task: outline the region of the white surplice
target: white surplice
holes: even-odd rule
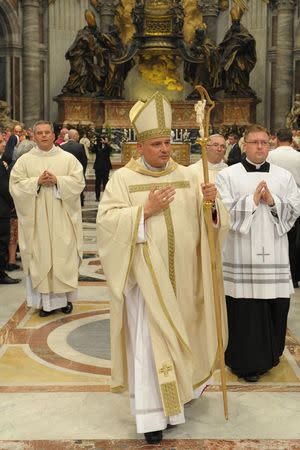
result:
[[[236,298],[255,298],[264,299],[289,298],[293,290],[290,271],[287,234],[300,214],[300,194],[294,179],[288,171],[270,163],[270,172],[247,172],[242,164],[238,163],[220,172],[215,181],[218,190],[231,215],[231,224],[223,252],[223,267],[225,291],[226,295]],[[272,209],[263,200],[256,206],[253,200],[253,195],[257,185],[264,179],[274,199],[275,205]]]

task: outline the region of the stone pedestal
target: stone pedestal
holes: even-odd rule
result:
[[[104,104],[99,99],[87,97],[78,97],[58,96],[53,99],[58,103],[58,116],[57,121],[61,126],[65,124],[69,124],[75,126],[79,123],[89,125],[92,127],[99,128],[105,123],[104,114]]]
[[[58,118],[57,122],[61,125],[66,124],[89,124],[96,128],[100,128],[108,124],[113,128],[131,128],[131,124],[129,118],[129,111],[135,102],[120,100],[106,100],[94,98],[80,97],[71,97],[59,96],[54,99],[58,104]],[[246,99],[225,99],[217,101],[211,115],[211,125],[215,130],[224,126],[247,126],[256,121],[256,106],[259,100],[251,98]],[[172,108],[172,128],[176,129],[198,129],[196,121],[194,106],[197,101],[175,101],[171,102]]]

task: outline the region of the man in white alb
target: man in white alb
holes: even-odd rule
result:
[[[214,134],[209,137],[207,144],[207,157],[208,165],[209,181],[213,183],[218,173],[223,169],[227,167],[224,161],[224,156],[226,149],[226,145],[225,138],[220,134]],[[195,171],[203,182],[204,178],[203,171],[203,163],[202,158],[200,160],[193,164],[189,166],[189,170]]]
[[[73,155],[53,145],[55,137],[52,124],[46,121],[39,121],[33,126],[34,138],[37,146],[17,160],[10,175],[10,192],[13,198],[18,217],[19,235],[19,243],[24,271],[26,275],[27,301],[28,306],[40,308],[39,315],[44,318],[60,308],[64,314],[69,314],[72,310],[72,302],[76,300],[78,280],[78,266],[82,256],[82,232],[80,196],[85,184],[84,182],[82,165]]]

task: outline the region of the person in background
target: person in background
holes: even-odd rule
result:
[[[77,130],[76,129],[72,129],[68,131],[68,141],[62,144],[61,143],[61,148],[65,151],[66,151],[74,155],[82,165],[84,177],[86,172],[87,164],[87,159],[85,151],[84,146],[78,142],[79,140],[79,134]],[[81,206],[84,206],[84,194],[82,191],[81,196]]]
[[[207,156],[209,177],[209,181],[213,183],[219,171],[227,167],[224,161],[224,156],[226,149],[226,145],[225,138],[220,134],[214,134],[209,137],[207,144]],[[188,167],[190,171],[191,170],[196,171],[196,172],[200,178],[201,182],[204,182],[203,167],[203,162],[201,158],[200,160],[193,164]]]
[[[10,232],[10,219],[11,211],[13,207],[13,201],[9,193],[9,179],[7,171],[7,163],[0,158],[0,284],[15,284],[20,282],[21,280],[10,277],[6,272],[7,259],[8,247]],[[0,135],[0,155],[3,154],[5,146],[5,139],[3,135]]]
[[[109,173],[112,168],[111,162],[110,160],[110,156],[112,149],[110,145],[107,137],[101,137],[97,139],[97,142],[92,151],[97,154],[95,160],[93,167],[95,171],[95,193],[96,201],[100,200],[101,185],[102,187],[103,193],[109,178]]]

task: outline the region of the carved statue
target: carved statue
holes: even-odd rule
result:
[[[142,2],[141,4],[141,0],[136,0],[135,7],[133,8],[131,13],[133,21],[134,27],[135,25],[136,33],[137,35],[141,35],[143,34],[144,24],[144,18],[143,16],[144,12],[144,8]]]
[[[291,110],[288,114],[286,118],[286,125],[288,128],[295,129],[300,129],[300,94],[296,94],[296,97],[292,106]]]
[[[223,40],[219,46],[220,58],[220,78],[223,89],[225,90],[225,95],[243,97],[255,96],[255,92],[249,87],[249,75],[256,63],[256,46],[254,38],[240,22],[243,12],[239,6],[235,6],[230,12],[232,19],[232,25],[225,35]]]
[[[78,32],[74,42],[68,50],[65,56],[70,62],[70,71],[68,80],[62,90],[63,93],[86,94],[97,94],[103,89],[105,75],[103,55],[103,49],[101,48],[97,39],[97,29],[95,19],[90,11],[86,11],[85,15],[88,25],[86,26]]]
[[[206,101],[204,98],[202,101],[198,101],[195,105],[194,107],[196,114],[196,121],[199,125],[199,129],[200,137],[204,138],[204,121],[205,111]]]
[[[20,125],[20,122],[15,120],[11,119],[10,114],[11,116],[11,108],[6,101],[0,100],[0,129],[10,128],[10,129],[14,128],[15,125]]]
[[[112,60],[121,56],[123,49],[123,45],[119,35],[119,31],[117,25],[111,25],[108,33],[102,33],[98,31],[95,18],[92,12],[87,9],[85,16],[88,25],[79,31],[73,43],[66,53],[66,57],[70,62],[70,71],[68,80],[62,90],[63,93],[68,93],[84,95],[85,94],[119,98],[122,94],[125,78],[133,63],[129,62],[118,64],[114,64]]]
[[[206,25],[204,24],[195,30],[195,38],[190,48],[191,56],[199,62],[185,62],[184,67],[184,77],[185,81],[191,82],[193,87],[193,91],[187,98],[196,99],[200,97],[199,92],[194,88],[198,85],[202,85],[208,92],[211,96],[218,83],[219,55],[216,46],[210,39],[206,38]]]
[[[111,25],[109,29],[109,33],[103,33],[101,36],[101,42],[105,50],[104,59],[105,57],[106,69],[105,82],[103,92],[105,96],[119,98],[122,96],[124,86],[124,82],[129,71],[133,64],[132,60],[118,64],[113,63],[112,60],[120,58],[124,51],[124,47],[119,35],[119,31],[117,25]]]
[[[182,31],[184,23],[184,18],[185,14],[184,13],[184,9],[182,5],[180,0],[175,0],[173,8],[174,9],[173,22],[173,31],[176,35],[181,34],[182,34]]]

